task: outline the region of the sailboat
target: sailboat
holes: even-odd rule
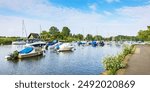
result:
[[[12,42],[12,45],[25,45],[26,43],[23,39],[19,38],[18,40],[17,38],[17,41]],[[25,29],[24,19],[22,22],[22,37],[24,32],[25,32],[27,38],[26,27]]]

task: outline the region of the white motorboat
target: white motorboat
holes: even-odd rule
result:
[[[22,50],[20,51],[15,51],[11,54],[7,56],[4,57],[9,60],[20,59],[26,58],[33,57],[41,55],[43,55],[44,51],[44,49],[43,51],[41,47],[27,47]]]
[[[12,42],[12,45],[25,45],[27,43],[24,41],[16,41]]]
[[[69,51],[73,51],[74,47],[71,43],[64,43],[60,45],[58,45],[54,48],[59,52]]]
[[[48,46],[48,49],[55,49],[55,47],[62,44],[63,43],[59,42],[58,43]]]
[[[43,54],[44,50],[43,51],[41,47],[28,47],[19,52],[18,57],[20,59],[31,57],[38,56]]]
[[[42,47],[46,45],[46,42],[40,41],[36,41],[38,42],[31,43],[27,43],[26,45],[27,47],[30,46],[38,47]]]
[[[5,57],[7,59],[20,59],[24,58],[33,57],[41,55],[45,52],[45,49],[43,48],[46,43],[47,42],[34,42],[36,43],[26,44],[26,45],[24,49],[20,51],[16,51],[11,54],[10,55]]]
[[[24,46],[27,47],[31,46],[36,47],[41,47],[44,51],[46,48],[46,42],[41,41],[38,41],[33,43],[28,43]]]

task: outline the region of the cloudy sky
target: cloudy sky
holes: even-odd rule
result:
[[[39,33],[40,31],[40,24],[43,31],[44,30],[48,30],[51,26],[55,26],[59,28],[61,31],[63,26],[68,26],[71,30],[71,32],[77,34],[77,33],[81,33],[85,35],[89,33],[94,35],[99,34],[103,36],[127,35],[136,35],[138,31],[142,29],[146,29],[146,25],[150,25],[150,0],[0,0],[0,36],[22,36],[22,20],[24,20],[27,33],[34,32]]]

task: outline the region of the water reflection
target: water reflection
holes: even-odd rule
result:
[[[35,75],[33,74],[54,75],[58,75],[63,74],[63,75],[67,74],[72,75],[95,75],[99,74],[104,71],[104,67],[103,66],[102,61],[104,57],[110,55],[114,55],[120,52],[122,48],[123,47],[111,46],[107,46],[107,45],[103,47],[80,46],[76,46],[76,50],[72,52],[61,52],[57,53],[53,50],[50,50],[46,51],[45,56],[40,56],[28,58],[12,61],[8,61],[4,59],[5,56],[12,51],[16,50],[20,50],[25,46],[12,46],[8,45],[6,46],[0,46],[0,74],[30,74]]]
[[[32,57],[20,59],[17,61],[21,61],[19,62],[24,61],[28,61],[32,60],[32,62],[36,62],[41,60],[41,59],[45,57],[44,55],[40,56]]]

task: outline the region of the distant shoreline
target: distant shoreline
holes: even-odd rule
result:
[[[13,41],[16,41],[18,37],[0,37],[0,45],[11,45]]]

